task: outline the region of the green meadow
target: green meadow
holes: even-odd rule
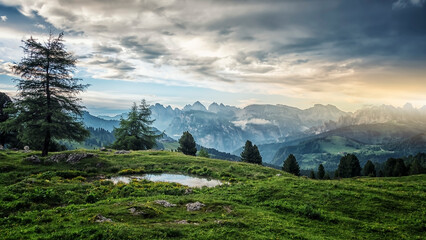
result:
[[[23,159],[40,152],[0,151],[0,239],[7,239],[176,239],[424,239],[426,230],[426,174],[395,178],[372,178],[364,177],[336,180],[315,180],[294,176],[276,169],[245,163],[187,156],[180,153],[163,151],[134,151],[129,154],[116,154],[112,152],[88,151],[79,150],[62,153],[86,152],[96,154],[96,157],[86,158],[74,164],[49,162],[49,157],[40,159],[42,163],[30,163]],[[152,182],[145,180],[135,180],[128,184],[114,184],[106,179],[112,176],[141,174],[146,173],[179,173],[221,180],[225,184],[212,188],[191,188],[176,183]],[[187,211],[186,204],[198,202],[205,204],[199,211]],[[155,200],[165,200],[177,206],[167,207],[157,204]],[[100,215],[111,221],[98,222]]]

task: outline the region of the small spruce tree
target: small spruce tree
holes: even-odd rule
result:
[[[358,176],[362,175],[361,174],[361,169],[358,158],[353,154],[347,154],[340,159],[340,162],[338,166],[338,176],[344,178],[348,178]]]
[[[179,140],[179,142],[180,146],[179,146],[178,150],[186,155],[188,155],[195,156],[197,151],[195,141],[192,135],[187,131],[185,131]]]
[[[326,172],[323,179],[326,180],[330,180],[330,176],[328,172]]]
[[[205,148],[201,148],[198,152],[198,156],[201,157],[208,158],[210,157],[206,149]]]
[[[293,154],[290,154],[285,161],[284,161],[282,170],[288,172],[297,176],[300,176],[300,169],[295,157]]]
[[[314,170],[311,170],[310,173],[310,178],[312,179],[316,179],[315,173]]]
[[[375,165],[369,160],[368,160],[364,166],[363,171],[364,176],[366,176],[375,177],[376,175]]]
[[[257,146],[252,144],[252,142],[248,140],[247,140],[241,154],[241,161],[251,163],[262,165],[262,158],[259,151]]]
[[[415,159],[412,163],[410,167],[410,171],[409,169],[410,175],[414,175],[421,174],[425,173],[425,169],[423,167],[420,163],[420,160],[419,159]]]
[[[318,174],[318,179],[324,179],[325,172],[324,167],[321,163],[318,168],[318,172],[317,176]]]

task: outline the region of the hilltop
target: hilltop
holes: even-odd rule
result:
[[[62,157],[55,156],[56,162],[43,157],[40,163],[32,163],[22,160],[38,152],[0,151],[0,235],[5,239],[160,239],[168,238],[183,239],[412,239],[423,239],[425,230],[426,175],[422,175],[394,178],[358,178],[339,180],[314,180],[293,176],[276,169],[245,163],[186,156],[180,153],[161,151],[136,151],[126,154],[117,154],[113,152],[83,151],[58,152]],[[129,184],[114,184],[106,179],[111,176],[144,173],[175,173],[190,174],[223,181],[222,185],[212,188],[192,188],[174,183],[156,183],[145,180],[135,181]],[[71,154],[88,157],[70,164],[60,159]],[[196,211],[187,211],[185,204],[199,202],[205,205]],[[157,204],[155,200],[165,200],[177,206],[167,207]]]

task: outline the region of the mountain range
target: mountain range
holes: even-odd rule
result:
[[[181,136],[184,131],[190,131],[197,143],[205,147],[239,155],[246,140],[250,140],[258,146],[265,163],[280,166],[290,152],[295,154],[302,168],[315,168],[320,162],[333,169],[343,154],[351,152],[359,154],[362,161],[372,160],[381,161],[389,156],[394,156],[400,154],[414,154],[421,151],[426,152],[426,106],[418,109],[409,104],[399,107],[395,107],[388,105],[366,107],[352,113],[343,111],[332,105],[325,105],[317,104],[310,108],[304,109],[283,105],[252,105],[242,108],[217,103],[213,103],[206,107],[198,101],[191,105],[187,105],[181,109],[157,104],[151,105],[152,117],[155,121],[153,126],[160,131],[164,131],[168,136],[176,140]],[[128,116],[124,113],[113,117],[100,116],[96,117],[86,112],[84,116],[85,126],[100,127],[110,131],[119,124],[119,119]]]

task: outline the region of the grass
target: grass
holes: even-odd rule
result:
[[[426,176],[422,175],[394,178],[360,178],[318,181],[290,175],[278,170],[250,164],[195,157],[163,151],[140,151],[118,156],[111,152],[87,151],[99,155],[94,158],[87,158],[74,165],[63,163],[49,163],[45,158],[42,164],[28,164],[22,159],[35,153],[25,153],[9,151],[0,151],[0,235],[2,239],[161,239],[169,238],[182,239],[424,239],[426,228]],[[173,183],[155,183],[144,180],[116,185],[98,178],[126,174],[156,172],[192,174],[221,180],[231,183],[212,188],[194,189],[190,195],[185,193],[188,187]],[[187,212],[185,204],[198,201],[206,205],[199,211]],[[162,199],[178,205],[167,209],[153,202]],[[95,222],[97,214],[110,218],[112,222]],[[133,215],[128,211],[133,207],[144,214]],[[179,224],[181,220],[186,220],[186,224]]]

